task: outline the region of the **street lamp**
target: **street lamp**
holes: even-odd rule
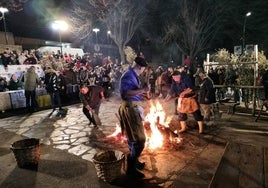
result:
[[[96,45],[98,43],[97,34],[100,30],[98,28],[94,28],[93,31],[94,32],[96,33]]]
[[[109,29],[107,32],[107,36],[108,44],[110,44],[110,39],[111,31]]]
[[[68,29],[68,25],[65,21],[61,20],[57,20],[52,23],[52,27],[53,29],[58,31],[59,36],[59,40],[61,49],[61,56],[62,54],[62,42],[61,35],[61,31],[66,31]]]
[[[248,18],[251,14],[251,12],[250,12],[246,13],[244,20],[243,29],[242,46],[243,54],[245,51],[245,36],[246,24],[247,16]]]
[[[5,36],[6,44],[8,44],[8,40],[6,28],[5,13],[8,12],[8,9],[3,7],[0,7],[0,12],[2,13],[2,17],[1,15],[0,20],[3,19],[4,28]]]

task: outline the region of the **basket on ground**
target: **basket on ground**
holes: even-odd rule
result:
[[[107,182],[111,182],[117,178],[122,175],[122,170],[123,164],[125,160],[125,156],[123,152],[119,151],[103,151],[94,155],[93,160],[97,174],[98,177],[103,180]]]
[[[10,149],[12,150],[16,159],[17,163],[20,168],[37,166],[40,158],[41,148],[39,141],[39,139],[31,138],[29,139],[25,139],[17,141],[13,143]]]

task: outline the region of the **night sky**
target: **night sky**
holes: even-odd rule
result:
[[[59,39],[58,32],[52,29],[51,26],[52,21],[58,19],[65,19],[67,14],[71,12],[71,0],[28,0],[28,2],[24,4],[23,10],[19,12],[10,11],[5,14],[7,30],[8,32],[12,32],[15,36],[22,37],[36,38],[40,39],[58,41]],[[267,14],[268,2],[261,0],[257,0],[253,3],[260,2],[259,9],[255,10],[250,9],[253,7],[246,8],[253,11],[253,15],[247,20],[247,25],[246,29],[247,37],[247,42],[256,44],[260,44],[259,46],[263,48],[263,45],[267,43],[267,35],[263,33],[267,32],[268,23],[267,25]],[[226,26],[221,33],[225,35],[219,35],[219,39],[214,41],[218,47],[227,47],[231,48],[241,42],[240,37],[235,37],[238,38],[234,41],[231,41],[232,36],[239,35],[242,33],[242,21],[241,17],[240,19],[234,19],[229,22],[233,23],[227,27]],[[62,35],[62,41],[70,41],[72,36],[71,32],[67,32]],[[4,31],[3,24],[3,20],[0,20],[0,30]],[[266,12],[266,15],[264,14],[257,15],[261,12]],[[239,7],[238,11],[243,12]],[[247,0],[244,2],[252,2]],[[224,37],[229,36],[229,39]],[[232,24],[235,23],[236,27]]]
[[[29,0],[24,6],[22,11],[18,12],[10,11],[7,13],[5,13],[6,25],[8,32],[12,32],[15,36],[37,38],[48,40],[58,40],[58,33],[51,28],[51,21],[58,19],[64,19],[63,15],[64,15],[67,8],[70,3],[70,0]],[[0,20],[0,29],[4,32],[3,22],[4,21]],[[66,33],[63,37],[68,37]]]

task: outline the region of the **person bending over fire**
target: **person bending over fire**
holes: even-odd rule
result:
[[[199,126],[199,133],[202,134],[204,130],[203,121],[203,117],[199,108],[199,106],[196,99],[196,95],[192,88],[193,88],[193,84],[188,76],[183,74],[178,71],[174,71],[173,75],[172,76],[173,80],[170,91],[164,100],[165,103],[173,97],[175,97],[175,104],[178,111],[178,120],[180,121],[181,129],[177,132],[182,133],[186,131],[186,127],[187,114],[193,114],[193,115]]]
[[[127,71],[122,74],[120,81],[120,93],[122,101],[118,111],[120,119],[120,125],[122,130],[122,134],[126,134],[127,139],[128,141],[128,145],[130,152],[127,158],[127,167],[126,174],[129,175],[140,178],[144,178],[144,174],[140,171],[145,167],[145,163],[139,162],[138,158],[141,154],[145,146],[146,137],[145,135],[142,117],[143,109],[138,102],[143,100],[143,95],[146,95],[150,90],[148,86],[141,88],[140,85],[139,75],[144,71],[146,66],[147,66],[147,62],[141,57],[136,57],[131,67]]]
[[[89,121],[89,126],[92,122],[94,126],[94,128],[99,128],[97,127],[101,126],[101,121],[98,115],[99,115],[99,111],[101,103],[101,102],[105,100],[103,89],[102,87],[94,85],[89,86],[85,83],[80,85],[80,91],[79,96],[83,106],[82,110],[84,114],[88,119]]]

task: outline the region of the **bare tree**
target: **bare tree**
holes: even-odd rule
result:
[[[177,11],[177,16],[169,20],[168,26],[166,27],[164,39],[167,42],[175,42],[179,49],[185,54],[190,55],[191,58],[195,58],[198,54],[206,50],[210,47],[211,42],[214,40],[217,33],[222,26],[220,23],[224,15],[226,6],[226,1],[216,1],[206,0],[202,1],[194,0],[181,0],[177,1],[173,1],[173,3],[176,3]]]
[[[82,38],[89,37],[92,33],[93,19],[97,19],[106,25],[107,29],[111,31],[111,37],[115,43],[118,47],[121,59],[121,61],[125,63],[125,58],[124,49],[126,45],[131,39],[139,27],[141,27],[144,21],[144,16],[143,16],[145,12],[144,7],[144,3],[140,0],[136,1],[126,0],[116,0],[112,1],[104,0],[89,0],[81,4],[76,3],[74,11],[74,15],[72,20],[76,27],[75,33]]]
[[[102,20],[107,26],[107,27],[111,32],[111,37],[114,41],[115,43],[118,47],[121,59],[121,61],[125,62],[125,57],[124,50],[126,46],[126,45],[132,38],[135,33],[142,25],[144,21],[144,11],[143,7],[139,7],[140,4],[133,3],[132,1],[121,0],[123,1],[121,1],[114,5],[114,7],[107,12],[107,16],[103,19]]]
[[[94,16],[92,12],[91,13],[92,6],[89,5],[91,4],[86,3],[82,3],[82,4],[76,1],[72,1],[72,2],[74,6],[73,14],[71,15],[69,19],[72,24],[71,32],[72,32],[79,41],[83,40],[91,36],[92,32],[93,24],[93,20]]]

